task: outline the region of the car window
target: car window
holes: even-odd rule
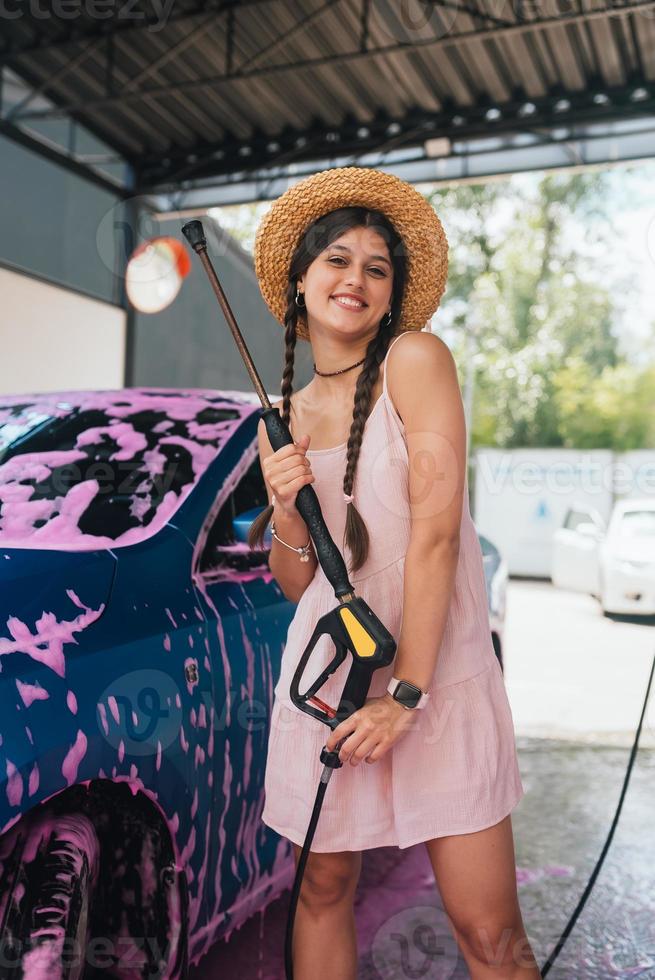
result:
[[[251,551],[246,541],[240,540],[234,532],[233,522],[236,517],[250,511],[264,509],[269,503],[258,453],[254,460],[222,505],[208,533],[207,539],[200,558],[198,569],[201,574],[224,568],[245,570],[260,565],[264,567],[268,565],[268,549]]]
[[[633,537],[655,537],[655,510],[629,510],[624,513],[620,523],[620,534]]]
[[[578,510],[571,508],[568,512],[563,525],[567,530],[576,530],[579,524],[593,522],[593,518],[589,512]]]
[[[253,410],[217,393],[200,391],[126,389],[114,391],[60,393],[0,398],[0,547],[60,548],[82,550],[131,544],[144,539],[163,526],[186,498],[242,418]]]

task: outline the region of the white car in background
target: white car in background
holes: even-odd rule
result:
[[[599,599],[604,614],[655,615],[655,498],[622,499],[615,503],[607,529],[600,513],[584,504],[571,507],[567,513],[562,527],[554,533],[551,578],[556,587],[587,593]]]

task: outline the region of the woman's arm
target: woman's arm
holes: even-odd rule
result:
[[[409,493],[411,516],[411,536],[405,561],[403,617],[394,666],[394,675],[427,691],[433,678],[447,618],[459,553],[459,538],[466,472],[466,433],[464,412],[455,363],[448,346],[435,335],[417,331],[415,336],[396,345],[388,386],[393,385],[392,398],[404,423],[409,457]]]
[[[312,580],[318,565],[318,561],[315,550],[311,546],[307,562],[301,562],[298,554],[278,542],[273,536],[268,562],[271,573],[288,601],[298,603],[304,592]],[[281,539],[294,548],[306,545],[310,538],[308,528],[299,511],[290,516],[285,515],[274,508],[274,516],[276,531]],[[257,430],[260,461],[263,470],[263,461],[274,453],[266,432],[264,420],[260,417]],[[269,504],[271,504],[273,492],[264,477]],[[272,404],[281,411],[282,401]]]

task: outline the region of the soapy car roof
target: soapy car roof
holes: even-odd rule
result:
[[[169,521],[238,426],[257,406],[251,394],[200,389],[133,388],[113,390],[58,392],[0,397],[0,548],[20,547],[83,550],[130,545],[149,537]]]

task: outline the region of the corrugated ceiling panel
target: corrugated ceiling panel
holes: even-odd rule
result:
[[[452,98],[457,105],[466,106],[471,105],[475,100],[475,92],[471,90],[467,80],[458,70],[457,64],[449,54],[448,48],[442,46],[438,51],[437,67],[435,71],[441,76],[441,89],[446,96]]]
[[[190,91],[149,98],[145,103],[145,109],[161,119],[167,127],[166,132],[176,143],[183,142],[192,143],[200,136],[205,133],[210,120],[203,110],[203,102]],[[160,70],[147,72],[149,64],[155,61],[164,49],[154,35],[149,39],[150,57],[146,56],[132,44],[124,47],[126,57],[131,58],[132,62],[129,73],[129,78],[133,78],[137,75],[146,72],[145,77],[135,86],[133,82],[128,86],[130,91],[142,86],[148,88],[168,84],[171,79],[172,66],[168,64]],[[194,72],[178,60],[175,66],[176,78],[184,81],[194,78]],[[123,46],[120,37],[117,41],[117,46]]]
[[[287,125],[301,130],[317,119],[337,128],[346,115],[366,123],[379,109],[398,119],[413,106],[437,112],[447,97],[465,108],[483,94],[501,105],[521,85],[529,98],[542,96],[558,81],[566,91],[581,91],[599,69],[607,85],[626,85],[632,71],[643,66],[647,78],[655,79],[655,8],[567,24],[565,20],[543,28],[482,38],[456,38],[457,32],[473,32],[494,21],[420,0],[371,0],[368,41],[370,46],[409,45],[384,55],[347,59],[210,86],[187,85],[197,79],[221,75],[226,67],[226,14],[172,20],[159,32],[132,29],[114,34],[114,83],[117,101],[93,108],[93,101],[106,99],[107,39],[88,40],[26,55],[14,63],[37,79],[49,82],[47,94],[59,104],[92,104],[89,110],[80,109],[77,116],[108,143],[134,157],[141,148],[164,153],[169,146],[192,147],[200,141],[220,142],[227,129],[238,138],[248,139],[256,128],[274,137]],[[343,0],[323,9],[324,0],[269,0],[265,3],[235,7],[234,70],[254,68],[354,51],[360,40],[362,4]],[[25,17],[6,24],[8,36],[30,45],[39,33],[48,40],[56,33],[51,22]],[[151,88],[186,83],[185,87],[140,100],[120,97],[137,78],[137,87]],[[513,22],[516,11],[497,0],[470,0],[499,21]],[[545,0],[547,6],[526,5],[526,17],[549,16],[557,13],[556,0]],[[417,48],[410,45],[441,36],[442,43]],[[189,5],[192,0],[176,0],[175,13]],[[586,0],[597,10],[610,0]],[[90,46],[88,56],[75,63],[85,44]],[[59,80],[56,76],[66,66],[71,70]],[[97,23],[88,19],[88,29],[97,29]]]
[[[105,98],[106,89],[89,71],[84,65],[80,65],[72,74],[63,78],[55,87],[58,101],[68,104],[84,103],[87,99]],[[162,135],[162,127],[156,125],[151,116],[144,117],[138,106],[128,104],[122,111],[142,146],[149,145],[149,140],[161,148],[168,146],[168,139]],[[43,54],[39,56],[44,78],[52,77],[68,60],[63,50],[54,48],[49,51],[46,62]],[[120,132],[116,135],[109,119],[103,120],[103,112],[91,113],[97,132],[104,134],[109,143],[112,131],[117,145],[123,145],[123,131],[125,123],[120,124]],[[117,74],[119,88],[121,79]],[[81,111],[80,115],[84,117],[85,113]]]
[[[549,31],[534,31],[523,35],[517,34],[515,39],[524,44],[533,69],[539,79],[540,88],[539,95],[545,95],[559,81],[559,72],[556,61],[552,36]]]
[[[548,29],[552,45],[553,56],[558,70],[558,78],[566,90],[576,91],[585,87],[587,73],[585,67],[587,59],[584,54],[584,44],[576,24],[564,26],[555,26]],[[542,39],[536,38],[538,43]]]
[[[512,88],[506,84],[503,72],[492,60],[487,49],[482,41],[469,40],[464,48],[460,47],[460,51],[465,51],[470,68],[472,76],[478,89],[489,94],[490,98],[495,102],[504,101],[512,97]]]
[[[626,81],[629,68],[629,59],[625,59],[619,46],[622,41],[617,17],[610,20],[596,20],[590,23],[589,27],[593,35],[601,64],[601,74],[606,83],[611,86],[623,85]],[[619,41],[617,41],[617,29]]]

